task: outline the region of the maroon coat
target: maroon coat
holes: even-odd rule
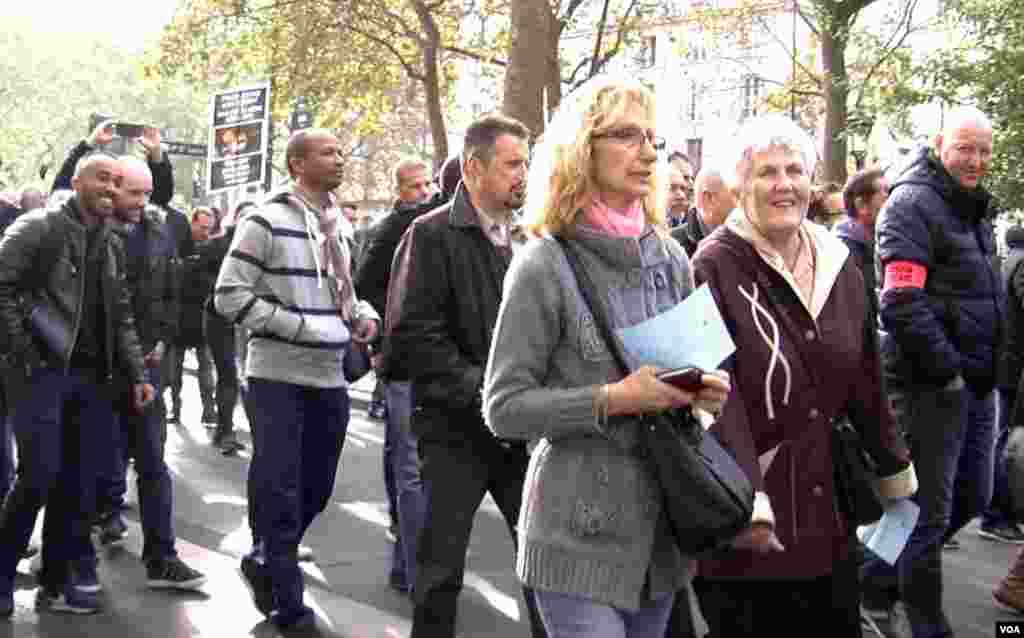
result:
[[[818,269],[835,275],[824,280],[832,285],[816,322],[787,281],[759,255],[754,246],[727,224],[706,239],[693,260],[696,281],[708,283],[738,350],[731,360],[732,393],[713,429],[750,477],[756,489],[767,493],[775,515],[776,532],[786,552],[765,554],[736,550],[720,558],[700,562],[700,573],[709,578],[808,579],[831,573],[833,563],[848,553],[851,531],[836,506],[831,448],[831,423],[845,413],[863,434],[866,446],[889,474],[904,468],[909,457],[884,399],[873,326],[867,321],[868,310],[862,274],[835,238],[820,239],[828,249],[818,253]],[[763,477],[758,458],[777,447],[776,454]],[[779,350],[773,358],[774,327],[778,332]],[[828,290],[819,279],[815,286]]]

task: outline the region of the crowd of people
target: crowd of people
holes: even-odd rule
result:
[[[127,460],[134,459],[148,587],[198,589],[206,579],[175,554],[172,484],[164,459],[166,427],[182,420],[182,371],[185,351],[195,350],[203,420],[211,425],[210,443],[229,456],[244,448],[233,423],[240,402],[252,435],[247,490],[252,545],[239,566],[257,609],[284,630],[310,626],[316,615],[303,603],[303,536],[331,499],[350,417],[349,360],[367,351],[379,385],[372,415],[385,419],[383,469],[394,549],[387,581],[411,600],[413,638],[454,636],[473,518],[489,493],[510,530],[532,636],[663,638],[744,636],[799,623],[860,637],[863,623],[917,638],[953,635],[943,608],[942,549],[977,515],[985,539],[1024,544],[999,458],[1020,412],[1024,229],[1009,231],[1010,255],[998,270],[991,198],[984,186],[995,133],[988,117],[974,108],[958,108],[904,167],[861,169],[842,187],[814,186],[817,155],[811,137],[782,115],[752,117],[707,164],[675,151],[656,133],[656,98],[638,82],[600,77],[564,99],[542,136],[504,115],[483,115],[466,129],[461,152],[436,171],[419,159],[403,159],[393,167],[394,207],[370,228],[354,229],[353,210],[336,197],[345,166],[337,137],[323,128],[294,132],[284,153],[290,181],[260,201],[244,201],[226,214],[204,205],[187,215],[170,206],[174,176],[155,128],[137,139],[146,159],[108,155],[113,125],[106,121],[71,150],[48,195],[34,188],[0,201],[0,351],[5,405],[0,450],[0,616],[12,614],[14,578],[40,511],[45,507],[37,599],[40,610],[85,614],[102,610],[93,529],[100,544],[123,542]],[[750,524],[710,554],[686,556],[674,540],[639,432],[644,415],[668,410],[699,416],[741,467],[756,492]],[[571,251],[596,290],[611,329],[631,327],[673,309],[699,286],[707,285],[737,350],[691,392],[658,379],[659,368],[636,357],[620,370],[566,254]],[[894,566],[861,547],[836,483],[832,431],[840,421],[852,423],[873,461],[883,505],[913,498],[921,514]],[[993,591],[996,602],[1024,614],[1024,552]]]

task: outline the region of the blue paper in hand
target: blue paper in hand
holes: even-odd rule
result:
[[[902,552],[912,531],[916,525],[920,510],[918,505],[909,499],[901,499],[887,505],[881,519],[877,523],[857,528],[857,536],[864,545],[890,565],[894,565]]]
[[[677,305],[670,310],[643,322],[617,331],[627,351],[642,365],[652,365],[660,368],[671,369],[693,366],[709,371],[717,369],[735,350],[735,345],[726,327],[708,286],[704,284]]]

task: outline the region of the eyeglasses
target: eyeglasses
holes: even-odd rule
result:
[[[623,143],[630,148],[638,147],[645,142],[649,142],[656,151],[663,151],[666,147],[666,142],[665,138],[655,135],[653,131],[649,130],[645,130],[635,127],[629,127],[625,128],[613,129],[604,133],[593,135],[591,139],[596,139],[609,138]]]

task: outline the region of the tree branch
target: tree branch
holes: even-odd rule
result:
[[[800,69],[820,87],[822,83],[821,78],[799,60],[796,55],[796,51],[791,49],[786,43],[781,40],[767,24],[763,16],[757,16],[758,21],[761,22],[763,28],[779,46],[781,46],[787,53],[792,62],[796,64]],[[793,80],[795,83],[795,76]]]
[[[402,54],[389,39],[383,38],[352,25],[337,25],[355,33],[388,50],[396,59],[406,72],[410,78],[421,82],[425,81],[425,74],[417,70]]]
[[[442,46],[443,50],[454,54],[481,62],[503,67],[508,67],[508,62],[503,60],[459,47],[455,46]]]
[[[574,14],[577,10],[586,0],[570,0],[569,4],[567,5],[564,13],[557,20],[559,27],[559,36],[565,27],[571,20]]]
[[[821,34],[818,25],[805,13],[798,0],[790,0],[793,2],[794,10],[805,24],[816,37],[820,37]]]
[[[896,27],[883,47],[884,53],[871,67],[860,82],[861,89],[855,102],[855,108],[859,109],[865,94],[863,87],[870,85],[870,81],[873,76],[895,53],[903,44],[914,30],[911,25],[913,13],[917,6],[919,0],[907,0],[904,11],[899,20]]]

